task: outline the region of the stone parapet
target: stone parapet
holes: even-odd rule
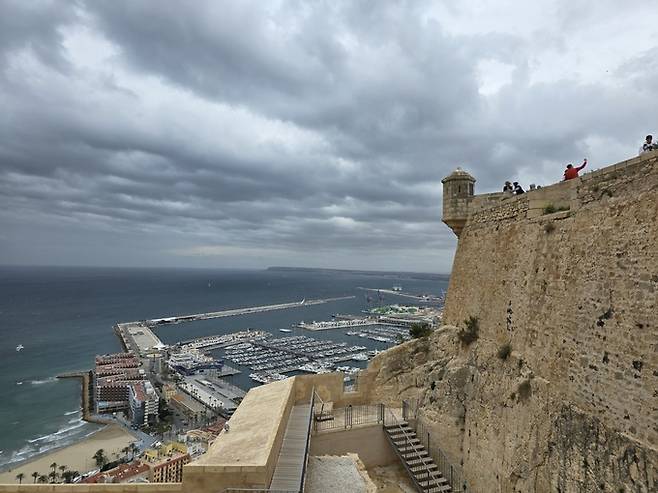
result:
[[[81,484],[38,484],[6,485],[0,484],[0,492],[3,493],[182,493],[182,483],[144,483],[142,484],[91,484],[87,485]]]

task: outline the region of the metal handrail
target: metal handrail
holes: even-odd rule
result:
[[[405,443],[409,444],[413,449],[414,456],[420,460],[420,463],[424,469],[423,473],[427,473],[428,483],[429,485],[430,479],[438,485],[440,484],[440,480],[430,468],[420,455],[420,452],[416,445],[411,442],[408,432],[404,429],[399,421],[392,411],[388,408],[386,408],[387,413],[392,417],[394,425],[404,434]],[[408,465],[406,460],[402,457],[401,458],[404,466],[407,471],[418,488],[424,491],[424,488],[420,485],[416,476]],[[394,446],[397,453],[401,456],[398,448]],[[383,425],[386,426],[386,419],[384,419]],[[391,441],[393,441],[389,434],[388,436]]]
[[[311,394],[310,408],[309,413],[309,417],[307,427],[307,434],[304,455],[304,460],[303,465],[299,492],[303,493],[305,485],[306,473],[308,463],[310,448],[310,444],[311,430],[313,422],[314,416],[314,406],[316,395],[315,388],[313,387]]]

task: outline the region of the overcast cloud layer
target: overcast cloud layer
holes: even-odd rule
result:
[[[50,1],[0,0],[0,264],[256,267],[284,265],[449,272],[455,243],[452,232],[440,222],[441,178],[460,165],[477,177],[476,192],[496,191],[506,179],[546,184],[560,179],[565,163],[588,157],[593,169],[633,156],[646,133],[658,134],[658,8],[645,0],[616,0],[460,1],[154,1]]]

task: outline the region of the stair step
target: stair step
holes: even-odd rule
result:
[[[407,465],[410,467],[417,467],[417,466],[433,464],[433,461],[431,457],[427,456],[427,457],[416,458],[412,458],[406,461]]]
[[[419,481],[419,484],[424,491],[430,490],[433,492],[447,492],[451,491],[451,487],[447,483],[441,484],[437,483],[434,481]]]
[[[405,445],[407,446],[402,446],[398,447],[398,451],[401,453],[422,452],[426,451],[422,445],[410,446],[412,445]]]
[[[403,430],[396,429],[394,430],[389,430],[387,434],[393,438],[406,437],[412,438],[416,438],[417,437],[416,433],[411,430],[412,429],[401,431]]]
[[[448,485],[442,485],[442,486],[423,488],[424,493],[448,493],[452,491],[450,486]]]
[[[418,445],[420,444],[420,440],[417,438],[393,438],[393,442],[394,442],[396,446],[403,446],[407,444],[411,444]]]
[[[425,458],[426,458],[430,455],[425,451],[423,450],[418,452],[419,453],[413,452],[401,453],[402,457],[404,458],[407,463],[411,460],[415,460]]]
[[[384,427],[386,430],[399,429],[401,428],[408,429],[410,428],[408,423],[401,423],[399,424],[385,425]]]
[[[433,471],[433,475],[429,476],[428,472],[413,473],[414,475],[419,482],[420,483],[431,483],[437,486],[442,485],[448,484],[448,480],[444,477],[437,471]]]
[[[427,471],[428,469],[438,473],[438,466],[432,462],[428,462],[424,463],[420,463],[416,465],[413,466],[409,466],[410,470],[414,473],[418,472],[421,473]]]

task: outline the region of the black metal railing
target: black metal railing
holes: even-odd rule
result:
[[[349,405],[343,408],[333,409],[330,411],[320,411],[316,410],[313,425],[313,431],[318,432],[341,429],[346,430],[357,426],[382,423],[384,419],[384,407],[382,403],[375,405]]]
[[[406,413],[406,420],[415,432],[420,442],[427,451],[443,476],[447,479],[453,493],[464,493],[470,491],[464,476],[462,468],[451,463],[443,450],[439,446],[440,442],[436,437],[432,438],[431,433],[423,417],[419,415],[417,402],[413,401],[403,401],[403,417]]]
[[[316,396],[315,388],[313,387],[311,394],[311,398],[310,405],[307,427],[306,439],[301,477],[299,493],[303,493],[305,484],[306,475],[308,463],[310,448],[311,429],[314,421],[314,408]]]

